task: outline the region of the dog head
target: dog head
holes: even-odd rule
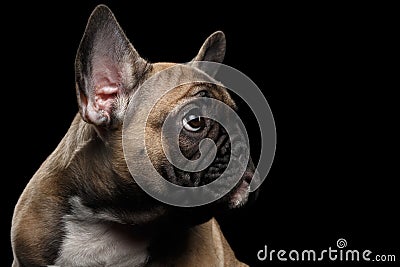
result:
[[[104,6],[98,6],[91,15],[77,53],[76,62],[76,89],[81,117],[88,123],[92,124],[103,141],[109,148],[109,155],[114,171],[120,179],[133,180],[135,173],[129,171],[124,154],[122,144],[122,132],[123,124],[129,105],[135,105],[134,95],[144,83],[161,72],[175,66],[182,66],[182,70],[170,78],[179,80],[191,75],[203,75],[212,82],[213,78],[200,71],[195,73],[187,72],[184,66],[174,63],[150,63],[143,59],[128,40],[110,10]],[[204,82],[184,83],[174,88],[157,100],[149,115],[141,114],[139,109],[133,116],[140,117],[146,116],[145,137],[147,154],[156,170],[166,180],[177,185],[188,187],[195,187],[208,184],[218,179],[226,169],[229,161],[239,163],[244,160],[240,155],[231,153],[233,140],[222,125],[216,121],[203,116],[204,108],[197,105],[192,105],[194,100],[213,99],[220,101],[235,110],[235,104],[225,87],[218,83],[209,83]],[[193,172],[179,169],[168,161],[165,151],[170,145],[171,141],[162,137],[162,127],[165,120],[173,112],[172,117],[180,131],[178,140],[181,153],[189,160],[197,160],[201,155],[199,148],[200,143],[205,137],[214,141],[216,148],[215,157],[209,166],[199,171]],[[241,178],[237,181],[230,192],[216,202],[231,208],[241,206],[247,202],[250,190],[249,185],[254,175],[255,170],[252,162],[249,158],[245,163],[245,171]],[[221,32],[214,32],[204,43],[192,61],[194,67],[197,61],[222,62],[225,54],[225,35]],[[158,80],[158,86],[150,88],[150,96],[162,87],[166,77]],[[124,134],[135,135],[134,131],[129,129],[130,125]],[[155,184],[158,190],[163,190],[163,186]],[[149,176],[145,178],[152,182],[153,177]],[[221,186],[225,186],[222,180]],[[234,144],[240,146],[244,144]],[[205,108],[214,108],[210,106]]]

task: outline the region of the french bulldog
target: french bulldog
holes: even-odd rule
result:
[[[76,75],[76,91],[79,110],[65,136],[55,150],[45,161],[29,182],[16,205],[12,222],[11,237],[14,259],[13,266],[44,266],[48,265],[65,266],[247,266],[236,258],[214,217],[218,210],[236,208],[244,205],[249,199],[249,184],[256,172],[250,158],[242,178],[229,193],[215,203],[198,207],[184,208],[166,204],[151,197],[138,186],[129,170],[123,153],[122,138],[123,119],[133,94],[148,79],[161,71],[176,65],[176,63],[151,63],[141,58],[126,36],[108,7],[100,4],[91,14],[77,53],[75,65]],[[197,186],[218,178],[226,166],[227,160],[235,160],[229,153],[231,144],[225,130],[217,123],[196,114],[189,115],[179,137],[179,145],[183,154],[189,159],[198,158],[199,140],[206,137],[214,140],[218,150],[213,163],[207,169],[197,172],[186,172],[178,169],[166,160],[160,136],[163,119],[176,105],[185,105],[185,98],[215,98],[235,109],[235,103],[224,86],[195,84],[196,86],[184,85],[168,93],[156,107],[146,126],[146,139],[150,140],[148,151],[157,171],[167,180],[179,185]],[[221,32],[214,32],[204,43],[193,61],[222,62],[225,54],[225,35]]]

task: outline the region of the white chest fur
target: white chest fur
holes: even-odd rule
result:
[[[59,256],[55,264],[58,266],[113,266],[117,267],[121,266],[143,266],[147,262],[148,256],[147,247],[149,243],[143,240],[138,240],[122,234],[114,229],[116,219],[106,214],[96,214],[82,204],[78,198],[75,198],[70,200],[73,207],[73,214],[64,217],[65,225],[65,235],[60,249]]]

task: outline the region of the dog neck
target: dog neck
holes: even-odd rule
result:
[[[72,199],[79,199],[82,205],[90,209],[95,213],[107,213],[109,218],[114,217],[113,221],[126,224],[135,225],[147,224],[163,216],[166,212],[166,205],[155,200],[142,191],[129,174],[123,157],[121,145],[116,142],[122,142],[111,136],[109,140],[105,140],[99,136],[98,132],[93,125],[84,122],[78,114],[73,121],[68,132],[48,160],[53,165],[48,167],[48,169],[54,169],[58,173],[62,173],[61,183],[66,185],[63,193],[68,199],[71,210],[74,206],[71,202],[77,203]],[[115,131],[115,137],[121,134]]]

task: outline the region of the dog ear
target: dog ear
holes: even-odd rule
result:
[[[75,63],[75,73],[77,96],[81,115],[84,120],[95,125],[108,127],[116,121],[122,121],[119,103],[118,99],[127,95],[134,90],[145,71],[148,64],[138,54],[129,41],[113,15],[109,8],[103,5],[100,5],[95,8],[90,17],[80,44],[78,50]]]
[[[197,55],[193,60],[194,61],[208,61],[220,63],[223,61],[225,55],[226,47],[226,39],[224,34],[222,31],[218,31],[210,35],[203,44],[199,51]]]

